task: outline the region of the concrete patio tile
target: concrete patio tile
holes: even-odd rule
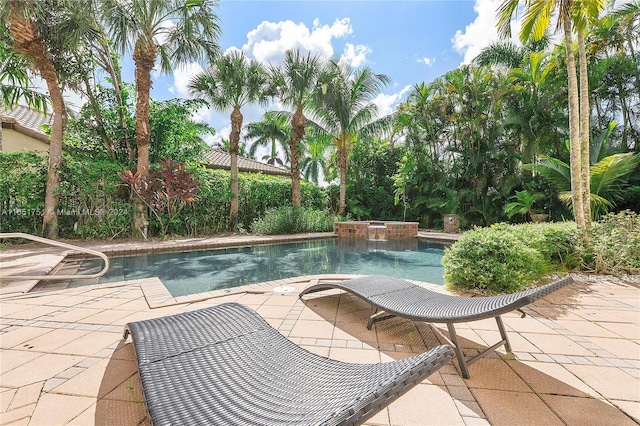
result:
[[[137,402],[128,402],[116,400],[108,400],[102,399],[88,408],[67,424],[70,426],[101,425],[142,425],[146,417],[146,409],[143,403]]]
[[[634,426],[637,424],[617,408],[610,405],[600,400],[592,398],[585,398],[561,395],[541,395],[542,400],[568,425],[589,425]]]
[[[487,419],[492,426],[534,425],[565,426],[565,425],[536,394],[511,391],[507,391],[490,389],[472,389],[473,394],[482,408]]]
[[[30,418],[33,412],[36,407],[36,404],[30,404],[30,405],[21,407],[17,409],[5,412],[0,415],[0,425],[25,425],[29,424]]]
[[[0,348],[5,349],[13,348],[25,342],[51,332],[53,329],[46,328],[25,326],[23,327],[19,327],[5,333],[0,334]]]
[[[468,388],[465,386],[451,386],[447,385],[447,390],[450,395],[454,400],[463,401],[471,401],[475,402],[475,399]]]
[[[595,337],[609,337],[614,338],[619,337],[614,333],[602,327],[597,323],[583,320],[579,321],[567,320],[556,320],[555,323],[578,335],[586,337],[590,336]]]
[[[309,337],[316,338],[331,339],[333,332],[333,325],[324,321],[298,320],[291,331],[290,336],[295,337]]]
[[[336,360],[351,363],[377,363],[381,362],[379,351],[374,350],[358,349],[336,348],[334,347],[329,349],[329,357]]]
[[[51,352],[58,353],[62,353],[80,355],[90,356],[122,339],[122,336],[119,334],[103,332],[91,332],[65,345],[59,347]]]
[[[622,359],[640,360],[640,344],[636,343],[632,341],[620,338],[608,338],[588,337],[587,339],[604,349]]]
[[[74,307],[73,309],[66,311],[62,311],[54,313],[54,315],[49,317],[50,321],[54,321],[72,323],[77,322],[85,318],[96,314],[105,311],[102,309],[98,309],[78,307]]]
[[[636,321],[635,323],[628,323],[606,322],[598,322],[597,324],[602,327],[618,335],[619,336],[627,339],[631,339],[636,341],[640,341],[640,322]]]
[[[123,300],[116,298],[103,298],[105,299],[96,300],[91,302],[84,305],[83,306],[87,308],[102,309],[109,309],[113,308],[117,309],[123,302]]]
[[[636,401],[631,401],[611,400],[612,403],[625,413],[632,418],[640,425],[640,404]]]
[[[10,405],[8,405],[7,410],[12,410],[37,403],[41,393],[44,383],[45,382],[38,382],[33,384],[26,386],[18,388],[13,396],[11,400]],[[5,411],[4,409],[1,411]]]
[[[388,409],[386,408],[377,413],[363,424],[363,426],[390,426],[389,414]]]
[[[30,423],[36,425],[65,425],[96,402],[91,398],[68,395],[62,395],[54,393],[49,393],[41,396],[32,415]]]
[[[455,425],[464,425],[464,422],[455,404],[444,388],[433,385],[420,384],[410,390],[400,398],[388,406],[390,422],[392,426],[425,426],[425,424],[454,426]]]
[[[67,295],[69,296],[59,298],[44,305],[46,306],[63,307],[73,307],[88,302],[92,299],[91,297],[74,295]]]
[[[3,379],[2,375],[6,373],[43,355],[39,353],[33,352],[29,352],[21,350],[2,350],[0,354],[0,385],[4,387]]]
[[[22,346],[26,350],[40,352],[52,352],[56,349],[62,346],[75,341],[83,336],[87,335],[89,332],[85,330],[69,329],[55,329],[50,332],[26,341]]]
[[[22,319],[28,320],[37,319],[43,316],[62,309],[60,307],[52,306],[47,306],[33,305],[25,309],[21,310],[11,313],[5,315],[3,311],[2,316],[5,318]]]
[[[134,361],[105,359],[72,378],[56,388],[53,392],[63,394],[84,396],[94,398],[102,398],[115,389],[135,374],[138,369]]]
[[[576,310],[575,313],[586,320],[596,322],[614,322],[637,323],[638,319],[638,312],[618,310],[614,308],[603,310],[583,309]]]
[[[270,296],[265,300],[264,305],[273,306],[278,306],[291,307],[299,301],[297,294],[291,293],[285,294],[275,294]]]
[[[95,314],[81,319],[76,322],[82,323],[91,324],[113,324],[122,325],[126,324],[123,319],[131,315],[132,311],[117,309],[111,309],[103,310]]]
[[[550,328],[536,319],[529,316],[522,318],[519,316],[515,318],[511,317],[503,316],[503,321],[508,330],[510,329],[519,333],[553,333],[553,329]],[[497,326],[494,320],[494,330]]]
[[[19,304],[3,302],[0,302],[0,312],[2,312],[2,316],[4,317],[22,310],[29,309],[29,306],[27,306]]]
[[[506,361],[509,365],[523,380],[533,391],[539,394],[553,394],[583,397],[590,395],[596,397],[597,393],[574,375],[561,365],[555,363],[535,362]]]
[[[7,411],[13,399],[13,398],[17,391],[17,389],[3,389],[0,393],[0,413],[3,413]]]
[[[49,379],[79,362],[83,358],[78,356],[55,354],[44,354],[3,374],[1,379],[2,386],[13,387],[20,387]]]
[[[128,402],[144,403],[144,399],[140,379],[138,373],[135,374],[116,387],[114,390],[105,395],[103,399],[116,400]]]
[[[554,334],[527,333],[523,336],[534,345],[544,354],[555,354],[571,356],[571,355],[584,356],[592,356],[592,353],[565,336]]]
[[[469,370],[471,377],[465,380],[466,385],[472,390],[479,388],[524,393],[531,392],[531,390],[521,378],[502,360],[498,358],[482,358],[470,366]]]
[[[589,386],[606,398],[640,402],[640,381],[625,373],[619,369],[614,367],[577,365],[565,365],[566,368]]]
[[[262,305],[255,310],[264,318],[268,318],[281,319],[286,317],[289,313],[291,309],[289,306]],[[316,319],[318,320],[322,318],[303,318],[306,319]]]

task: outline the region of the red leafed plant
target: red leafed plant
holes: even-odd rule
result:
[[[161,167],[151,172],[148,180],[142,179],[141,174],[126,170],[118,175],[123,182],[130,188],[132,196],[138,197],[147,205],[158,220],[161,227],[161,235],[165,236],[171,223],[179,214],[184,207],[198,200],[196,193],[199,182],[186,170],[186,163],[178,163],[168,158],[159,163]]]

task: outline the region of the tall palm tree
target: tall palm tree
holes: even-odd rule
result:
[[[6,0],[0,6],[4,24],[8,26],[9,41],[11,49],[27,58],[46,83],[53,108],[53,121],[51,132],[49,151],[49,159],[43,216],[43,236],[56,239],[58,232],[57,207],[58,195],[56,191],[60,184],[59,173],[62,156],[62,141],[66,116],[66,109],[61,86],[61,80],[66,74],[61,70],[64,57],[72,52],[95,31],[92,20],[88,14],[91,10],[89,0],[52,0],[48,1],[28,0]]]
[[[290,138],[291,128],[288,118],[284,115],[271,112],[266,112],[263,117],[262,121],[250,123],[246,127],[245,139],[253,141],[248,153],[255,158],[256,152],[259,147],[269,147],[269,154],[263,156],[262,160],[267,160],[267,164],[284,166],[289,160],[289,155],[288,142]],[[280,159],[277,155],[277,151],[278,145],[282,148],[284,160]]]
[[[523,22],[519,36],[522,41],[539,39],[543,37],[550,25],[550,21],[554,11],[558,10],[558,28],[562,27],[564,35],[568,76],[570,140],[571,188],[574,216],[578,227],[583,231],[583,236],[587,237],[591,219],[589,201],[589,166],[588,155],[590,130],[588,126],[588,80],[586,70],[586,53],[584,47],[584,31],[587,21],[596,18],[603,6],[602,0],[585,0],[580,2],[572,0],[540,0],[536,1],[526,1]],[[507,37],[511,35],[511,20],[521,0],[504,0],[499,9],[497,26],[500,34]],[[573,29],[577,31],[579,48],[580,68],[580,91],[578,81],[573,44]]]
[[[115,44],[123,51],[132,51],[135,68],[135,79],[137,95],[136,108],[137,171],[143,181],[149,176],[149,154],[150,132],[149,112],[150,92],[152,83],[151,74],[159,57],[161,71],[171,73],[173,65],[192,60],[204,60],[218,57],[220,50],[218,40],[221,34],[219,19],[213,9],[217,4],[217,0],[102,0],[101,15]],[[141,201],[136,204],[133,225],[135,236],[143,236],[146,222],[146,207]]]
[[[215,109],[219,111],[232,110],[230,118],[231,122],[231,130],[229,138],[229,150],[231,157],[231,194],[232,192],[229,226],[232,231],[236,231],[238,218],[238,172],[237,159],[239,151],[240,135],[243,123],[242,107],[250,103],[265,103],[268,96],[269,77],[267,72],[260,63],[254,60],[248,60],[241,51],[234,50],[229,52],[210,64],[209,68],[193,77],[189,83],[189,90],[192,95],[208,100]]]
[[[332,136],[333,143],[336,147],[340,177],[340,187],[339,214],[344,215],[346,203],[346,182],[348,166],[349,153],[360,134],[372,135],[391,130],[393,121],[391,117],[377,118],[377,107],[372,101],[375,95],[390,82],[390,78],[383,74],[375,74],[368,66],[354,71],[350,66],[330,61],[319,80],[321,89],[317,92],[314,112],[317,117],[316,123],[322,128],[323,132]]]
[[[292,187],[292,202],[295,207],[301,207],[299,156],[300,152],[300,144],[303,140],[307,121],[304,111],[308,106],[317,89],[317,80],[321,70],[321,62],[319,57],[309,53],[305,55],[298,49],[292,49],[285,52],[284,60],[280,66],[271,68],[272,79],[278,98],[285,108],[294,109],[291,118],[290,156]]]

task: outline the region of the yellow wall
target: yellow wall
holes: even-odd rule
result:
[[[33,151],[41,151],[49,149],[49,144],[37,140],[11,129],[3,128],[2,131],[2,152],[8,152],[21,151],[25,149]]]

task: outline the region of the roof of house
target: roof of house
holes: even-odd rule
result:
[[[280,168],[251,159],[242,156],[238,156],[238,170],[244,172],[260,172],[271,175],[290,176],[290,172],[288,170]],[[204,155],[208,163],[207,167],[230,170],[231,157],[230,154],[216,149],[213,149]]]
[[[2,123],[2,127],[11,129],[30,137],[47,143],[51,140],[42,128],[42,125],[52,125],[53,121],[53,115],[40,113],[26,106],[18,105],[11,109],[4,109],[0,108],[0,115]]]

